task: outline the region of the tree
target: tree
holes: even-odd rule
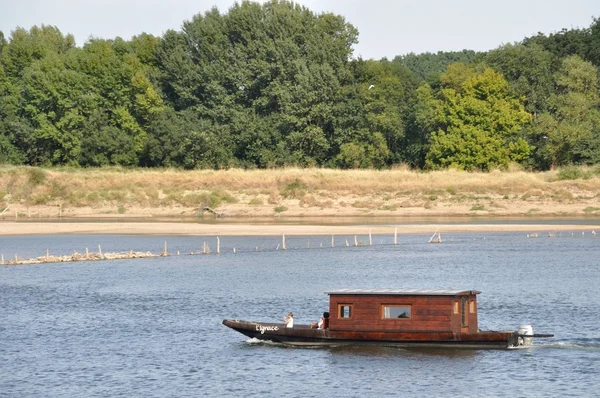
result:
[[[262,4],[249,2],[236,3],[227,14],[220,14],[216,8],[185,23],[182,32],[168,31],[156,51],[161,87],[169,103],[178,111],[193,109],[203,119],[210,120],[219,131],[229,131],[227,145],[241,163],[263,167],[293,163],[303,165],[324,164],[331,151],[334,120],[334,109],[341,99],[340,86],[352,78],[348,68],[348,60],[357,35],[356,30],[341,17],[327,13],[316,15],[300,5],[286,1],[273,1]]]
[[[489,68],[478,70],[463,64],[452,64],[440,78],[441,85],[439,90],[435,91],[425,85],[419,90],[420,110],[418,123],[429,131],[429,148],[426,158],[427,167],[436,169],[450,166],[468,170],[477,169],[488,170],[494,167],[506,167],[510,161],[521,161],[528,157],[532,148],[527,144],[522,136],[523,127],[530,121],[531,117],[524,109],[522,100],[513,94],[502,75]],[[422,120],[430,117],[430,121]]]
[[[386,161],[390,154],[386,144],[385,139],[381,133],[370,134],[367,130],[362,130],[357,133],[357,137],[361,138],[349,143],[345,143],[340,146],[340,151],[335,160],[335,164],[339,167],[347,169],[352,168],[373,168],[380,169],[386,165]]]
[[[547,36],[541,33],[539,33],[535,36],[523,40],[523,44],[527,46],[534,45],[538,45],[553,54],[559,59],[564,58],[568,56],[575,55],[585,58],[590,46],[590,33],[589,29],[581,29],[563,29],[560,31]]]
[[[227,147],[229,132],[222,128],[216,127],[208,120],[199,118],[195,112],[189,110],[177,113],[171,109],[167,109],[156,118],[149,127],[149,138],[142,159],[142,165],[147,166],[174,167],[182,167],[186,169],[208,168],[219,169],[234,166],[234,161],[231,147]]]
[[[538,166],[543,168],[574,163],[593,163],[600,158],[599,148],[600,134],[600,96],[598,90],[599,86],[597,69],[590,63],[575,55],[564,58],[561,67],[554,77],[558,92],[549,99],[549,111],[533,123],[532,136],[540,142],[536,157]]]
[[[556,64],[554,55],[537,44],[533,43],[527,46],[520,44],[507,44],[487,53],[484,58],[485,62],[495,70],[500,72],[509,83],[514,92],[525,98],[525,109],[530,113],[535,115],[544,112],[548,107],[548,100],[554,92],[554,84],[552,76],[556,69],[554,65]]]
[[[594,18],[591,26],[590,27],[590,40],[586,58],[584,58],[595,65],[595,66],[600,67],[600,18]]]
[[[419,54],[411,53],[401,56],[396,56],[392,62],[403,66],[407,68],[418,77],[421,81],[425,80],[431,83],[438,79],[444,72],[450,64],[457,63],[473,64],[478,61],[482,54],[471,50],[458,51],[448,52],[440,51],[436,53],[430,53],[428,52]]]
[[[41,25],[41,27],[34,26],[28,31],[22,28],[18,28],[13,31],[10,38],[10,43],[3,45],[2,63],[5,69],[6,75],[12,78],[20,78],[28,66],[50,54],[58,55],[62,55],[75,47],[75,40],[71,34],[63,36],[59,29],[53,26]]]
[[[85,100],[91,101],[94,109],[87,109],[85,113],[89,120],[83,133],[86,146],[86,155],[81,159],[82,165],[113,164],[128,166],[138,166],[148,138],[147,129],[164,109],[161,97],[150,80],[151,67],[141,62],[128,43],[124,43],[119,40],[112,41],[93,39],[86,43],[83,49],[72,62],[74,67],[84,75],[87,86]]]
[[[7,42],[5,38],[4,34],[1,30],[0,33],[0,59],[3,49],[7,44]]]

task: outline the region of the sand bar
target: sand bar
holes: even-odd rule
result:
[[[144,235],[179,235],[202,236],[276,236],[281,234],[306,236],[311,235],[362,235],[370,233],[374,235],[392,234],[396,231],[400,234],[431,234],[437,231],[441,233],[458,232],[470,232],[474,233],[493,232],[500,232],[549,233],[561,231],[595,231],[600,231],[600,225],[564,224],[553,224],[549,223],[537,224],[500,223],[480,224],[436,224],[354,225],[313,225],[235,224],[231,223],[223,224],[209,224],[170,222],[22,222],[0,221],[0,234],[4,236],[54,234],[121,234]]]

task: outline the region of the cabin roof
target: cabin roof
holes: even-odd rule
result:
[[[469,295],[471,294],[476,295],[482,292],[475,290],[464,290],[442,289],[337,289],[326,293],[330,295],[400,295],[411,296],[415,295],[426,296],[446,296]]]

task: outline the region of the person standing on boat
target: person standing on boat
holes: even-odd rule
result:
[[[284,322],[286,323],[286,327],[289,328],[293,328],[294,324],[293,312],[289,312],[287,316],[284,316]]]

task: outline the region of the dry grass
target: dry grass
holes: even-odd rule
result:
[[[569,168],[569,175],[578,175],[586,178],[566,179],[560,169],[536,174],[519,170],[483,173],[452,170],[425,172],[410,171],[406,166],[382,171],[366,170],[300,169],[249,170],[233,169],[221,171],[206,170],[186,171],[170,169],[131,169],[113,168],[97,169],[39,168],[8,166],[0,166],[0,212],[8,206],[55,206],[59,204],[72,208],[83,207],[113,209],[127,207],[127,215],[136,207],[155,209],[175,206],[178,215],[183,210],[204,207],[228,207],[234,212],[242,212],[242,206],[253,211],[264,206],[272,215],[274,205],[292,215],[295,208],[344,209],[379,211],[389,214],[397,209],[418,208],[433,211],[442,205],[454,206],[466,215],[482,201],[495,211],[510,212],[510,203],[527,202],[525,213],[532,208],[532,203],[544,201],[560,204],[581,201],[580,210],[598,200],[600,191],[600,177],[596,170],[582,168],[575,173]]]

